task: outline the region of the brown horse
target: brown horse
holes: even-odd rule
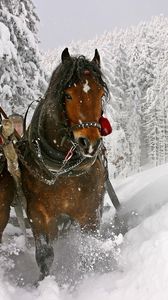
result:
[[[30,222],[35,240],[36,252],[36,260],[40,270],[40,280],[48,275],[54,258],[53,247],[53,242],[58,234],[58,225],[62,222],[69,216],[70,220],[76,220],[80,225],[82,230],[94,232],[99,228],[101,219],[107,172],[106,165],[102,162],[103,152],[103,147],[101,133],[101,126],[99,121],[102,115],[104,102],[108,96],[108,89],[103,77],[100,67],[100,57],[98,51],[95,49],[95,55],[92,61],[87,60],[84,56],[74,57],[70,56],[67,47],[62,53],[62,61],[53,73],[45,96],[39,103],[35,111],[27,133],[26,139],[20,143],[18,155],[20,160],[20,165],[22,177],[22,188],[27,201],[27,215]],[[9,211],[14,192],[14,183],[8,172],[4,169],[0,179],[0,203],[1,211],[0,216],[6,216],[0,218],[0,233],[2,233],[9,217]]]

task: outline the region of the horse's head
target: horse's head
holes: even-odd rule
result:
[[[101,127],[99,121],[101,117],[102,113],[102,97],[106,94],[107,90],[105,83],[102,79],[102,75],[100,69],[100,58],[99,54],[97,50],[95,50],[95,55],[92,61],[87,61],[83,56],[79,57],[76,61],[76,69],[74,78],[71,83],[69,83],[64,92],[65,104],[65,110],[68,124],[71,128],[75,141],[78,145],[82,154],[90,157],[95,155],[100,145],[101,141]],[[62,62],[63,64],[72,59],[68,52],[67,47],[62,54]]]
[[[103,108],[103,98],[108,95],[108,89],[103,77],[100,67],[100,57],[98,52],[96,49],[94,57],[91,61],[82,56],[76,57],[71,57],[67,48],[62,53],[62,61],[53,73],[45,96],[39,104],[33,116],[29,132],[30,140],[38,140],[41,148],[48,156],[52,156],[52,158],[57,158],[59,153],[64,153],[75,143],[80,153],[84,156],[91,157],[96,155],[101,143],[101,138],[103,134],[102,129],[101,119]]]

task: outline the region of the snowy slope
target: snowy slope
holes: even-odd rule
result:
[[[30,285],[37,279],[38,271],[34,259],[34,249],[33,245],[28,251],[24,249],[23,237],[20,234],[20,230],[9,224],[5,232],[3,245],[1,250],[0,263],[0,300],[19,300],[24,298],[24,300],[92,300],[119,300],[124,298],[124,300],[150,300],[168,300],[168,286],[167,282],[168,276],[168,182],[168,165],[162,165],[162,166],[145,171],[123,180],[114,182],[117,194],[122,202],[123,208],[120,213],[120,218],[124,219],[125,224],[129,226],[129,231],[123,238],[121,234],[117,236],[113,236],[111,230],[113,228],[112,217],[114,214],[114,209],[112,208],[104,214],[102,229],[103,234],[107,239],[97,239],[87,236],[81,236],[80,232],[76,229],[71,230],[70,235],[66,238],[61,239],[55,244],[56,257],[52,272],[57,277],[51,276],[40,283],[39,287],[35,288]],[[110,201],[106,196],[106,202]],[[61,286],[58,286],[58,281]],[[29,234],[31,238],[30,230]]]

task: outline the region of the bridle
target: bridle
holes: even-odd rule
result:
[[[101,127],[100,123],[96,122],[81,122],[81,123],[73,125],[72,127],[71,125],[71,129],[72,131],[77,129],[88,128],[95,127],[93,128],[98,128],[100,131]]]

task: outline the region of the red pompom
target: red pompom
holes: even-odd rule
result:
[[[101,126],[101,131],[100,129],[101,133],[101,136],[105,136],[111,134],[112,132],[112,127],[108,119],[102,116],[101,117],[99,121],[99,122]]]

